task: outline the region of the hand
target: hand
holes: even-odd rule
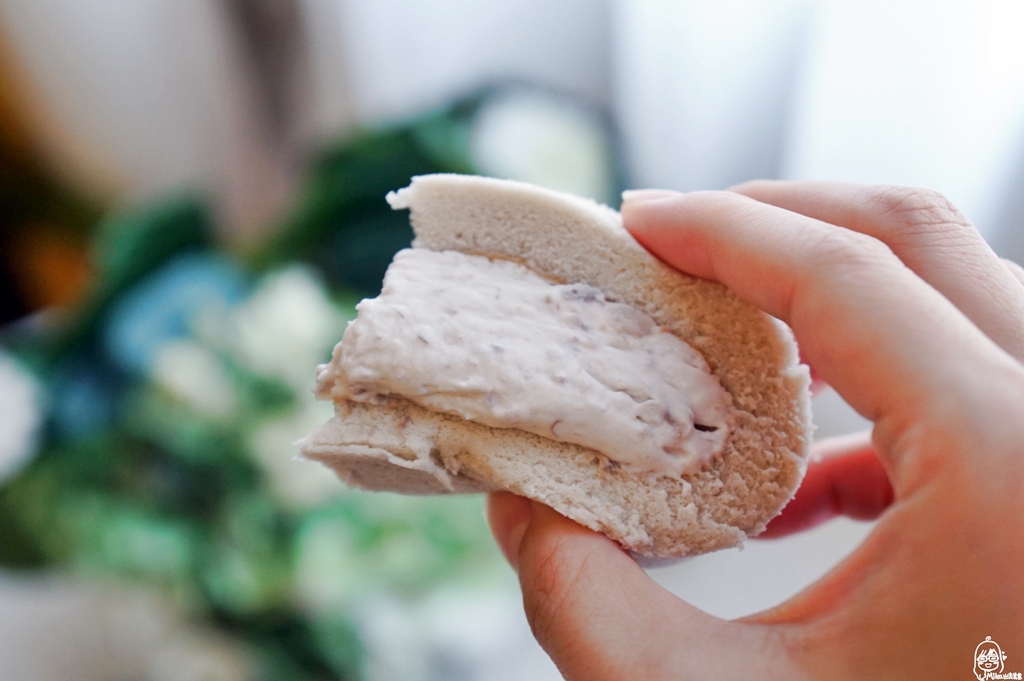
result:
[[[717,619],[672,596],[648,577],[617,544],[566,519],[542,505],[503,492],[490,496],[488,514],[499,545],[519,574],[528,618],[537,638],[569,680],[637,679],[970,678],[973,648],[988,635],[1009,652],[1006,670],[1024,671],[1024,343],[1024,272],[998,259],[966,219],[941,196],[920,190],[813,183],[755,182],[724,192],[682,194],[658,191],[627,194],[621,211],[626,227],[654,254],[681,271],[721,282],[750,303],[788,323],[817,373],[874,425],[871,438],[830,444],[819,452],[795,501],[768,529],[775,534],[798,530],[836,513],[880,519],[863,544],[823,578],[777,608],[735,621]]]

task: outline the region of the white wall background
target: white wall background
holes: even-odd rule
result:
[[[667,187],[682,190],[723,188],[752,177],[777,177],[782,160],[784,138],[806,44],[811,4],[808,0],[723,0],[719,2],[673,2],[669,0],[618,0],[614,3],[613,26],[614,111],[622,128],[630,174],[636,185]]]
[[[822,178],[928,186],[948,194],[1003,251],[1024,250],[1007,231],[1019,228],[1017,203],[1024,170],[1024,5],[1014,0],[499,0],[300,0],[309,59],[303,107],[290,140],[305,146],[342,133],[352,125],[408,116],[485,82],[512,78],[579,95],[611,110],[617,117],[633,184],[684,189],[721,188],[752,177]],[[33,85],[39,104],[35,117],[52,157],[80,181],[106,194],[141,199],[182,185],[205,187],[221,197],[229,223],[251,230],[285,201],[297,163],[270,140],[257,112],[247,70],[219,0],[0,0],[0,26]]]
[[[817,6],[811,43],[789,127],[782,176],[793,178],[815,178],[922,186],[943,191],[990,239],[1009,226],[1000,222],[1002,205],[1022,188],[1010,171],[1024,159],[1024,4],[1014,0],[981,0],[970,2],[838,0]]]
[[[474,86],[498,79],[520,79],[607,103],[610,95],[607,2],[603,0],[433,0],[341,0],[341,30],[350,81],[352,106],[358,121],[371,121],[401,117],[444,102]]]

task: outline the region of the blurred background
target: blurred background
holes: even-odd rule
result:
[[[391,255],[412,238],[406,215],[388,210],[383,195],[423,172],[469,172],[524,180],[617,204],[623,188],[715,189],[753,178],[824,179],[926,186],[943,192],[969,216],[1000,255],[1024,261],[1024,5],[1014,1],[810,0],[0,0],[0,677],[39,680],[395,679],[404,681],[558,679],[557,672],[529,635],[514,578],[488,537],[480,498],[406,498],[346,490],[325,469],[295,459],[291,443],[332,414],[311,396],[314,366],[328,357],[360,297],[375,295]],[[669,589],[714,614],[732,618],[777,604],[823,574],[870,532],[870,524],[836,520],[802,535],[695,558],[651,573]],[[868,424],[828,392],[814,402],[818,438],[858,430]]]

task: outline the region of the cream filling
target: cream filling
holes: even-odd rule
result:
[[[607,299],[601,291],[587,284],[554,284],[521,264],[455,252],[409,249],[398,252],[386,275],[381,296],[360,302],[357,319],[350,323],[329,364],[318,367],[319,397],[378,403],[383,395],[397,394],[425,407],[498,428],[513,428],[593,449],[629,469],[677,475],[698,470],[724,448],[733,410],[731,400],[699,353],[632,306]]]

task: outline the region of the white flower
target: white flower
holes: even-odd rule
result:
[[[485,103],[476,118],[471,135],[471,148],[474,161],[484,174],[523,181],[603,201],[612,200],[611,151],[603,124],[595,114],[571,102],[535,91],[515,89],[496,96]]]
[[[343,493],[345,488],[332,471],[319,463],[297,459],[294,442],[334,416],[333,403],[316,401],[309,390],[299,393],[299,404],[294,411],[285,416],[267,421],[254,430],[249,439],[250,450],[266,475],[275,498],[284,505],[293,509],[305,509],[317,506]]]
[[[341,337],[347,319],[328,299],[321,284],[308,268],[297,265],[267,276],[253,295],[233,310],[228,321],[227,343],[236,351],[241,362],[255,373],[279,379],[300,393],[312,390],[316,365],[327,360],[332,347]]]
[[[39,429],[42,422],[42,398],[39,387],[35,380],[17,364],[9,354],[0,349],[0,483],[14,476],[30,459],[37,450]]]
[[[172,341],[162,345],[156,350],[151,369],[152,378],[160,387],[184,402],[195,412],[224,420],[234,414],[237,404],[237,397],[235,387],[222,362],[212,351],[193,341]]]

